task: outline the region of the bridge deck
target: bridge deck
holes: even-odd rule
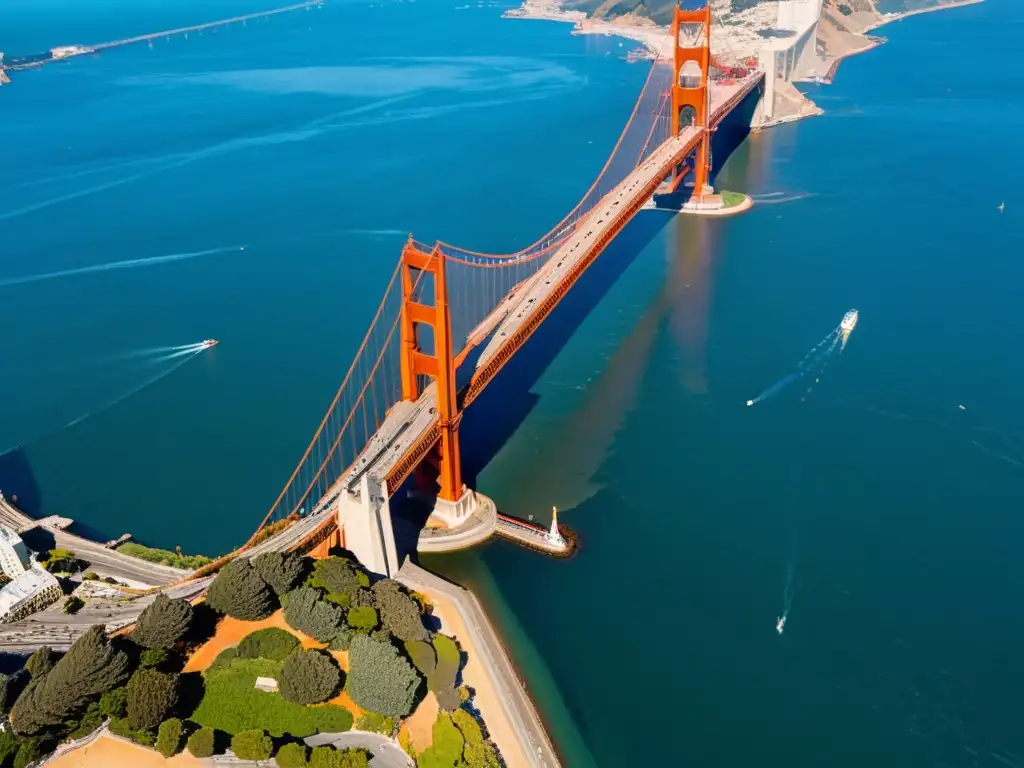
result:
[[[586,259],[593,259],[603,247],[602,242],[619,231],[634,214],[623,215],[641,195],[645,201],[650,193],[697,144],[699,133],[696,128],[688,128],[663,144],[642,164],[601,200],[560,248],[536,274],[517,288],[481,325],[497,326],[476,364],[476,372],[468,392],[466,405],[495,374],[488,372],[488,366],[507,349],[510,339],[528,324],[537,325],[550,310],[542,307],[543,303],[572,277],[573,270]],[[329,504],[344,488],[355,492],[360,475],[371,470],[375,476],[395,478],[388,486],[392,489],[405,475],[411,453],[423,453],[437,438],[436,391],[431,384],[415,403],[401,402],[394,407],[354,464],[324,498]],[[712,122],[717,125],[759,82],[762,74],[758,73],[729,85],[715,85],[712,90]]]

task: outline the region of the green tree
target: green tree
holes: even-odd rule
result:
[[[78,721],[68,721],[66,724],[69,729],[69,737],[72,739],[78,739],[88,735],[98,728],[103,724],[104,717],[100,709],[98,702],[93,702],[88,705],[86,711]]]
[[[13,702],[16,685],[11,676],[0,673],[0,711],[4,712],[8,712],[10,706]],[[0,761],[0,767],[4,764]]]
[[[304,768],[308,765],[307,756],[307,748],[304,744],[298,743],[286,743],[280,748],[275,756],[275,760],[279,768]]]
[[[81,598],[75,595],[69,595],[65,600],[62,606],[63,612],[70,615],[76,614],[85,604],[85,601]]]
[[[297,650],[287,657],[283,663],[279,680],[280,693],[286,700],[305,705],[320,703],[332,697],[339,688],[341,681],[341,672],[333,658],[320,650]]]
[[[337,651],[346,651],[349,649],[351,640],[354,633],[351,629],[343,628],[332,638],[327,649]]]
[[[391,736],[394,730],[394,719],[391,717],[386,717],[377,713],[371,712],[364,712],[360,717],[356,725],[356,729],[366,731],[379,733],[386,736]]]
[[[191,734],[187,741],[187,749],[195,758],[207,758],[213,756],[214,751],[215,734],[213,728],[203,727]]]
[[[180,720],[176,718],[171,718],[161,723],[159,727],[156,743],[156,748],[159,753],[166,758],[169,758],[178,752],[181,746],[182,728],[182,724]]]
[[[462,709],[457,709],[451,715],[452,721],[462,734],[467,745],[475,745],[484,743],[484,738],[482,730],[479,724],[470,713]]]
[[[439,633],[433,640],[433,645],[437,659],[433,675],[427,677],[428,687],[435,693],[440,707],[451,712],[460,708],[461,701],[455,689],[455,684],[461,662],[461,654],[453,639]]]
[[[340,752],[340,768],[368,768],[369,764],[370,754],[365,750],[358,748],[349,748]]]
[[[371,591],[384,626],[395,636],[404,642],[424,641],[428,636],[422,621],[419,604],[404,592],[400,584],[392,579],[382,579],[373,585]]]
[[[242,760],[260,761],[269,759],[273,751],[273,743],[269,735],[261,729],[254,729],[235,734],[231,740],[231,748],[236,757]]]
[[[12,710],[11,718],[15,731],[23,735],[33,735],[50,725],[59,724],[85,708],[91,700],[121,685],[130,674],[130,661],[125,653],[112,647],[101,624],[89,629],[73,644],[69,650],[36,685],[27,689],[19,698]]]
[[[6,729],[0,732],[0,766],[8,767],[11,763],[19,748],[19,744],[11,729]]]
[[[273,551],[261,554],[252,560],[253,567],[261,577],[274,591],[279,596],[291,591],[304,575],[306,570],[306,560],[300,555],[296,553],[284,553]]]
[[[208,672],[227,667],[238,657],[238,649],[235,647],[229,647],[220,652],[209,667]]]
[[[309,764],[309,768],[340,768],[341,758],[340,752],[332,747],[328,746],[319,746],[312,749],[310,757]]]
[[[43,756],[43,752],[40,739],[36,738],[29,738],[21,741],[13,762],[14,768],[26,768],[29,764],[38,760]]]
[[[353,629],[365,631],[373,630],[378,625],[378,616],[376,610],[371,607],[356,607],[350,609],[347,616],[347,622]]]
[[[247,558],[239,558],[230,562],[222,568],[207,590],[206,603],[215,610],[241,620],[260,620],[268,617],[276,609],[277,601],[272,591],[255,570]]]
[[[140,656],[139,665],[145,668],[159,668],[168,661],[169,655],[166,649],[157,647],[145,650]]]
[[[363,586],[368,586],[368,580],[348,559],[339,557],[330,557],[314,561],[314,572],[310,580],[310,585],[324,589],[329,593],[333,593],[354,595]]]
[[[421,679],[416,671],[397,651],[393,646],[384,644],[362,635],[357,635],[352,638],[349,654],[350,670],[347,677],[346,688],[355,703],[364,709],[388,716],[403,717],[409,714]]]
[[[35,651],[28,659],[25,665],[25,669],[33,679],[41,677],[50,671],[60,659],[60,655],[48,646],[42,646]]]
[[[127,686],[127,717],[132,728],[138,730],[144,729],[149,730],[156,729],[178,703],[178,674],[169,674],[146,668],[141,668],[130,679]]]
[[[140,615],[130,636],[134,642],[146,648],[171,648],[185,637],[192,625],[194,614],[193,606],[186,599],[171,599],[161,592],[154,600]]]
[[[127,695],[125,687],[119,687],[108,692],[102,695],[99,701],[100,710],[103,715],[110,718],[121,718],[125,716],[127,707]]]
[[[254,632],[246,636],[237,647],[237,658],[264,658],[279,661],[284,660],[296,647],[299,643],[298,637],[287,631],[276,627],[271,627]]]
[[[329,642],[337,633],[343,624],[343,612],[341,608],[327,603],[320,599],[320,594],[316,589],[303,587],[292,592],[283,616],[289,626],[310,636],[321,642]]]
[[[454,724],[450,716],[442,712],[438,716],[432,728],[432,745],[420,755],[416,763],[422,768],[451,768],[461,760],[465,743],[462,734]]]

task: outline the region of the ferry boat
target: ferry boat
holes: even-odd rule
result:
[[[210,339],[205,339],[200,345],[202,349],[210,348],[217,345],[219,342],[218,340]]]
[[[844,316],[841,322],[840,327],[841,330],[848,333],[855,329],[859,316],[858,310],[854,309],[847,312]]]

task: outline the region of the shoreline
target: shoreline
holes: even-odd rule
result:
[[[934,6],[907,11],[900,13],[884,15],[882,19],[869,25],[856,34],[864,35],[866,33],[898,21],[915,16],[928,13],[952,9],[958,7],[974,5],[984,2],[984,0],[954,0],[951,2]]]

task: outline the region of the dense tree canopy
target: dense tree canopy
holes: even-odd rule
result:
[[[178,698],[178,676],[174,674],[166,674],[150,668],[141,668],[130,679],[127,686],[127,717],[132,728],[151,730],[157,728],[176,706]]]
[[[146,648],[172,648],[176,643],[184,638],[191,626],[194,612],[192,605],[186,599],[170,599],[161,592],[150,605],[142,612],[130,637],[136,643]]]
[[[279,681],[280,694],[287,700],[304,705],[314,704],[329,700],[337,691],[341,682],[341,671],[331,656],[319,650],[296,650],[284,660]]]
[[[381,643],[363,635],[357,635],[352,638],[349,653],[350,667],[345,688],[353,700],[362,708],[388,716],[403,717],[409,713],[421,680],[415,669],[397,651],[393,646]]]
[[[11,717],[15,730],[22,734],[35,734],[49,725],[57,725],[87,706],[89,701],[121,685],[130,674],[130,661],[125,653],[112,647],[107,638],[102,625],[97,625],[86,631],[71,647],[65,656],[58,661],[52,670],[23,692],[12,710]]]
[[[289,626],[310,636],[321,642],[330,642],[343,625],[343,610],[337,606],[327,603],[320,599],[320,593],[315,588],[302,587],[291,593],[284,613],[284,617]]]
[[[275,756],[275,761],[279,768],[307,768],[308,763],[307,758],[307,754],[308,750],[305,744],[292,742],[285,744],[280,748]]]
[[[238,558],[224,566],[217,575],[207,591],[206,602],[215,610],[241,620],[261,620],[270,615],[276,608],[277,601],[272,591],[252,566],[247,558]]]
[[[418,604],[403,591],[399,583],[391,579],[384,579],[374,584],[371,590],[383,624],[394,636],[405,642],[412,642],[427,639],[427,633],[423,624]]]
[[[306,570],[306,561],[302,556],[296,553],[284,553],[273,551],[260,554],[252,560],[253,568],[278,596],[282,595],[290,591],[304,575]]]

